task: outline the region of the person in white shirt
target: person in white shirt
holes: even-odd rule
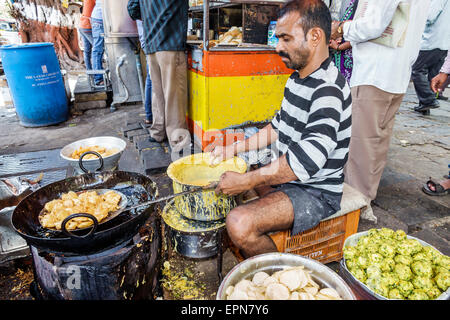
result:
[[[353,105],[352,110],[353,122],[348,162],[345,168],[345,182],[363,193],[366,197],[368,206],[362,216],[376,221],[370,206],[371,200],[375,199],[382,173],[386,164],[388,151],[394,123],[395,114],[399,107],[409,84],[412,66],[418,56],[421,36],[424,30],[430,4],[430,0],[409,0],[409,18],[403,45],[395,47],[391,47],[370,41],[379,38],[390,24],[401,0],[388,0],[360,1],[358,6],[364,6],[365,14],[350,21],[333,22],[331,39],[337,39],[343,37],[351,43],[353,50],[353,69],[350,83]]]
[[[412,79],[419,101],[419,105],[413,109],[423,114],[429,114],[431,109],[440,107],[436,97],[430,87],[430,82],[432,78],[438,74],[450,47],[450,0],[431,0],[431,4],[429,13],[426,24],[425,30],[422,36],[421,47],[418,57],[412,68]]]

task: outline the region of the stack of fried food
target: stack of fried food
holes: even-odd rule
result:
[[[225,33],[219,36],[219,43],[222,44],[234,44],[238,45],[242,43],[242,33],[240,28],[233,26]]]
[[[217,45],[238,45],[242,44],[242,33],[241,28],[234,26],[227,31],[227,32],[220,35],[218,40],[210,40],[209,44],[209,48],[213,47]],[[201,47],[204,45],[202,44],[199,46]]]
[[[93,151],[98,153],[104,158],[112,155],[120,151],[116,148],[108,148],[96,145],[94,146],[81,146],[77,149],[71,154],[71,158],[75,159],[79,159],[82,154],[88,151]],[[82,159],[87,160],[95,159],[99,158],[96,155],[92,154],[88,154]]]
[[[90,191],[82,192],[78,194],[72,191],[64,194],[58,199],[53,200],[45,204],[43,213],[39,218],[41,225],[46,228],[61,230],[62,221],[71,214],[80,213],[87,213],[93,215],[100,222],[106,218],[110,212],[119,209],[119,204],[121,200],[121,195],[113,191],[108,191],[103,194],[99,194],[95,191]],[[82,217],[78,217],[70,220],[66,225],[66,230],[72,230],[84,228],[91,226],[93,223],[92,219]]]

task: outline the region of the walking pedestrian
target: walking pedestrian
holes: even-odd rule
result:
[[[437,75],[444,62],[447,52],[450,48],[450,0],[431,0],[431,5],[424,32],[422,36],[421,47],[418,57],[412,68],[412,79],[419,101],[419,105],[414,108],[415,111],[424,114],[429,114],[430,109],[439,108],[439,103],[435,94],[431,89],[430,84],[431,79]]]
[[[352,109],[352,130],[350,142],[348,161],[345,168],[345,181],[365,195],[367,203],[367,208],[361,215],[367,219],[376,220],[370,205],[371,200],[375,199],[382,173],[387,161],[387,156],[396,112],[399,108],[409,83],[412,65],[416,59],[420,48],[420,38],[424,30],[430,4],[430,0],[409,0],[406,7],[409,13],[409,19],[403,23],[404,40],[402,45],[389,46],[378,43],[376,39],[384,40],[383,34],[392,21],[397,9],[403,9],[398,5],[405,2],[398,0],[359,0],[358,7],[363,5],[364,13],[350,21],[342,21],[332,25],[332,38],[337,39],[343,37],[352,43],[353,63],[353,69],[350,84],[353,104]]]
[[[79,24],[78,30],[80,34],[82,40],[83,46],[83,52],[86,70],[92,70],[92,50],[93,40],[91,22],[90,23],[91,14],[95,5],[95,0],[84,0],[83,2],[82,13]]]
[[[152,98],[152,105],[153,123],[150,129],[151,141],[163,142],[167,137],[173,152],[179,152],[190,145],[191,139],[190,134],[187,129],[186,116],[188,99],[187,98],[187,57],[185,51],[186,47],[188,12],[188,0],[141,0],[141,10],[145,39],[145,50],[150,68],[150,72],[153,93]]]
[[[96,0],[95,5],[91,14],[91,22],[93,39],[92,58],[92,66],[94,70],[103,70],[103,66],[104,42],[104,37],[103,14],[103,0]],[[94,75],[94,81],[96,85],[103,85],[103,75]]]

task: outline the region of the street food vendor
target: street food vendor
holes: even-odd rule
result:
[[[343,168],[347,160],[348,149],[351,133],[351,99],[350,90],[345,79],[330,60],[328,47],[331,29],[331,18],[329,10],[322,0],[293,0],[285,3],[280,11],[276,26],[276,35],[279,40],[276,50],[287,67],[295,70],[286,83],[281,108],[270,123],[254,135],[240,142],[227,146],[217,146],[212,153],[212,165],[241,153],[264,148],[270,145],[276,147],[279,157],[266,166],[243,174],[232,172],[225,172],[221,177],[215,192],[230,195],[236,195],[252,189],[256,189],[260,198],[235,208],[226,217],[226,225],[229,236],[245,257],[263,253],[276,251],[276,246],[267,234],[269,232],[291,229],[293,235],[316,226],[321,220],[339,211],[344,181]]]

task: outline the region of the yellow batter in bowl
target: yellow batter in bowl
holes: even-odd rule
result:
[[[200,186],[207,186],[212,182],[218,182],[222,174],[227,171],[232,171],[240,173],[246,172],[247,168],[246,162],[242,159],[237,157],[224,161],[213,167],[210,164],[210,153],[198,153],[180,159],[170,164],[167,170],[167,174],[173,181],[173,187],[174,193],[179,193]],[[235,198],[227,195],[216,195],[214,190],[206,190],[201,192],[175,198],[175,206],[179,212],[187,218],[202,221],[214,221],[224,219],[230,210],[236,206]]]
[[[168,175],[172,180],[184,185],[199,186],[206,186],[213,182],[219,181],[222,174],[227,171],[232,171],[242,173],[246,172],[247,168],[246,162],[242,159],[238,157],[235,157],[222,162],[215,166],[214,167],[210,165],[210,153],[198,153],[180,159],[169,165],[167,172]]]

